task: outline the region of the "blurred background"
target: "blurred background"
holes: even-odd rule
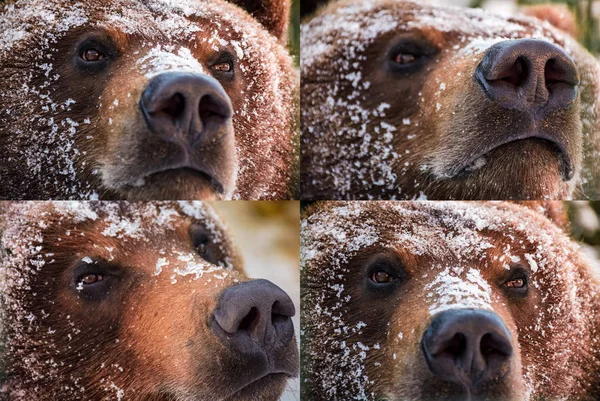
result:
[[[272,201],[237,201],[233,202],[211,202],[211,204],[223,219],[240,251],[243,258],[247,275],[253,278],[264,278],[271,281],[286,291],[294,302],[296,309],[296,315],[293,319],[296,336],[299,342],[299,334],[300,322],[299,318],[300,304],[299,261],[299,233],[300,209],[299,202],[291,201],[276,202]],[[290,381],[281,401],[300,401],[299,379]]]
[[[577,26],[577,39],[589,50],[595,54],[600,54],[600,31],[598,22],[600,19],[600,0],[420,0],[420,3],[439,5],[449,5],[465,7],[478,7],[486,9],[497,14],[510,15],[517,14],[523,7],[538,6],[544,4],[554,4],[569,10],[574,16]],[[325,0],[301,0],[301,13],[302,17],[312,14],[316,8],[328,2]]]
[[[600,201],[572,201],[567,203],[567,209],[571,225],[570,229],[573,237],[583,244],[583,250],[588,256],[590,261],[596,265],[600,275]]]

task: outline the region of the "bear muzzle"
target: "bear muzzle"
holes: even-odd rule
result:
[[[235,285],[224,290],[220,296],[218,306],[213,312],[211,328],[216,337],[234,354],[240,365],[249,365],[242,377],[232,378],[241,389],[259,380],[275,375],[296,376],[298,372],[298,353],[294,339],[294,327],[291,319],[295,314],[295,307],[289,296],[280,288],[269,281],[260,279]]]
[[[514,353],[512,335],[503,320],[496,313],[486,310],[461,309],[444,311],[435,316],[421,339],[421,350],[430,372],[443,381],[455,383],[462,387],[466,395],[486,398],[489,392],[494,392],[496,387],[502,386],[510,371]]]
[[[136,143],[133,147],[137,154],[144,154],[143,160],[120,168],[122,177],[119,181],[125,181],[128,188],[144,186],[166,188],[174,183],[191,187],[206,183],[213,192],[223,197],[229,197],[234,190],[237,173],[237,160],[233,124],[232,120],[233,110],[230,98],[217,80],[207,75],[187,72],[166,72],[158,75],[151,79],[141,95],[139,106],[146,128],[132,139]],[[197,196],[191,192],[190,197]]]

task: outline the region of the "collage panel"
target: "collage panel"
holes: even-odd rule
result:
[[[301,27],[301,191],[303,200],[395,200],[468,200],[598,199],[600,195],[600,149],[599,126],[600,66],[598,62],[598,1],[558,1],[542,6],[539,1],[393,0],[353,0],[331,1],[307,0]],[[465,7],[474,4],[485,9]]]
[[[307,205],[302,212],[301,235],[301,368],[302,400],[594,400],[600,398],[600,358],[599,332],[600,282],[598,258],[600,226],[598,202],[488,202],[440,201],[436,202],[338,201]]]
[[[181,0],[8,0],[0,2],[0,77],[4,85],[0,94],[0,153],[3,158],[0,168],[0,199],[9,200],[268,200],[298,199],[298,137],[299,77],[297,69],[297,30],[289,25],[291,0]]]
[[[87,202],[0,202],[0,399],[16,401],[69,400],[165,400],[268,400],[295,401],[299,399],[298,379],[299,361],[298,343],[299,279],[298,275],[299,207],[297,202]]]

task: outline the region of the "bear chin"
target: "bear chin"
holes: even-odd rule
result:
[[[166,200],[189,200],[193,199],[210,200],[215,200],[230,199],[232,195],[224,186],[204,172],[197,170],[186,168],[180,168],[154,173],[140,179],[134,185],[125,185],[119,188],[114,189],[105,194],[106,198],[112,199],[143,200],[147,199]]]
[[[430,183],[426,191],[429,199],[447,198],[449,193],[451,199],[512,199],[516,200],[566,198],[572,192],[575,179],[566,180],[567,176],[564,158],[552,143],[542,139],[530,138],[504,144],[477,158],[468,166],[464,168],[454,177],[436,180]]]
[[[267,400],[271,400],[275,401],[279,399],[285,388],[286,383],[290,376],[284,373],[271,373],[255,381],[241,389],[234,394],[226,398],[225,401],[238,401]]]

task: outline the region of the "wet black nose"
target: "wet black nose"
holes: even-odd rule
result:
[[[295,335],[291,318],[295,315],[295,307],[289,296],[279,287],[267,280],[255,280],[233,286],[222,292],[217,309],[213,313],[215,324],[212,329],[235,350],[242,354],[255,353],[269,353],[289,343]]]
[[[475,76],[489,98],[504,108],[526,110],[542,107],[551,110],[566,108],[577,96],[577,87],[579,83],[578,71],[573,61],[560,47],[542,40],[526,39],[519,39],[500,42],[490,47],[476,69]]]
[[[198,141],[203,140],[208,142],[217,140],[220,136],[225,135],[229,132],[228,127],[233,113],[230,99],[219,82],[210,76],[200,74],[180,72],[173,72],[160,74],[152,79],[141,96],[140,106],[151,132],[170,142],[183,142],[193,147]]]
[[[496,383],[500,383],[509,371],[513,352],[512,337],[510,332],[501,318],[493,312],[482,310],[463,309],[444,311],[435,316],[422,338],[421,348],[430,370],[435,375],[445,381],[457,383],[468,386],[474,390],[479,389],[492,381]]]

